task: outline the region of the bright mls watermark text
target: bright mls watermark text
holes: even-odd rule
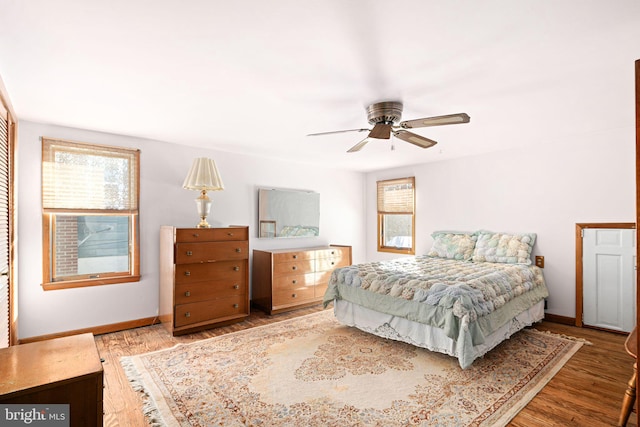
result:
[[[36,426],[69,427],[70,421],[69,404],[0,404],[0,426]]]

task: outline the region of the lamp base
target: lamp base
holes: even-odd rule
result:
[[[203,190],[198,198],[195,200],[199,215],[201,219],[200,223],[195,228],[209,228],[211,227],[206,220],[206,219],[209,214],[211,206],[211,201],[206,192]]]
[[[200,222],[196,226],[196,228],[209,228],[211,227],[209,223],[206,220],[206,218],[202,218]]]

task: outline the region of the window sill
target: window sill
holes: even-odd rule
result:
[[[98,279],[93,279],[71,280],[55,282],[47,282],[42,284],[43,290],[55,290],[72,288],[96,286],[118,284],[124,283],[139,282],[141,278],[140,274],[139,275],[127,276],[107,277]]]

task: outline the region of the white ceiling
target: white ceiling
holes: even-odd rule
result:
[[[19,119],[135,136],[212,149],[324,164],[331,167],[363,171],[427,162],[542,143],[553,143],[574,135],[634,126],[633,61],[640,58],[640,0],[384,0],[186,0],[0,0],[0,73]],[[307,133],[368,127],[364,106],[379,100],[403,100],[403,120],[462,112],[472,116],[469,124],[419,129],[415,132],[440,142],[427,151],[401,141],[374,141],[357,154],[345,152],[365,135],[350,133],[308,138]]]

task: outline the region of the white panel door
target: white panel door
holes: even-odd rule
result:
[[[613,229],[585,228],[583,234],[583,324],[612,330],[630,332],[635,325],[636,313],[635,302],[636,298],[635,287],[635,269],[636,261],[635,238],[636,229]]]

